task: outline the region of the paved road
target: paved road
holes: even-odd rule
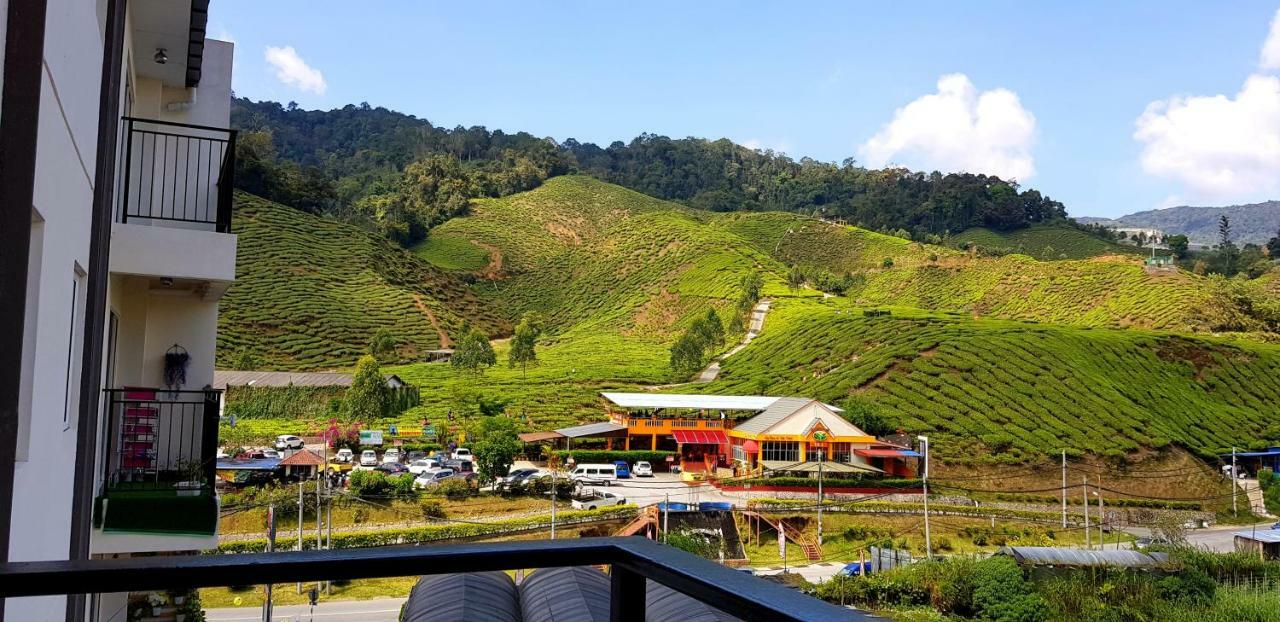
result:
[[[398,622],[400,607],[406,599],[400,598],[346,601],[333,601],[323,602],[317,605],[312,616],[310,606],[304,605],[276,606],[273,611],[273,622],[293,622],[314,620],[322,622],[329,622],[337,620],[359,620],[363,622]],[[207,622],[262,622],[261,607],[241,607],[237,608],[205,609]]]
[[[1234,532],[1247,532],[1254,528],[1261,530],[1270,528],[1272,522],[1267,522],[1254,525],[1244,525],[1220,526],[1204,529],[1186,530],[1186,536],[1188,543],[1192,546],[1216,552],[1230,552],[1234,550]],[[1151,536],[1151,531],[1146,528],[1134,527],[1125,530],[1138,537]]]
[[[599,490],[607,490],[623,496],[631,503],[642,507],[660,503],[669,498],[672,503],[731,502],[742,504],[741,500],[726,495],[707,483],[688,483],[681,481],[679,474],[657,473],[651,478],[635,478],[623,479],[608,487],[601,486],[589,487]]]

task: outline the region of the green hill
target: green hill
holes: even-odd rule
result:
[[[390,329],[399,344],[399,357],[412,361],[423,351],[441,347],[449,334],[455,334],[465,320],[496,333],[510,329],[458,279],[428,265],[376,235],[356,227],[296,210],[244,193],[236,193],[233,229],[238,235],[237,280],[220,304],[218,366],[234,367],[243,352],[260,361],[260,367],[280,369],[314,369],[350,366],[366,349],[373,332],[380,328]]]
[[[984,250],[1026,254],[1040,260],[1083,259],[1109,254],[1132,255],[1144,255],[1142,249],[1106,240],[1070,225],[1053,223],[1049,224],[1037,224],[1007,232],[1002,232],[984,228],[974,228],[966,230],[952,237],[949,243],[958,248],[964,248],[968,245],[975,245]]]
[[[750,347],[726,361],[720,379],[703,390],[730,395],[766,387],[770,393],[804,395],[837,403],[856,395],[883,409],[891,422],[914,432],[930,433],[940,457],[963,462],[994,452],[1012,460],[1038,459],[1068,449],[1083,453],[1120,454],[1176,443],[1206,457],[1236,444],[1280,442],[1280,346],[1133,330],[1074,329],[996,320],[978,320],[895,308],[888,317],[864,317],[861,310],[837,299],[820,302],[791,301],[770,316],[768,327]]]

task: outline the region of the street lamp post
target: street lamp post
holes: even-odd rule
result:
[[[924,502],[924,524],[926,551],[926,557],[932,558],[931,538],[928,507],[928,486],[929,464],[929,440],[926,436],[921,435],[917,437],[920,442],[923,451],[924,465],[922,483]]]
[[[817,521],[817,541],[820,548],[823,542],[823,528],[822,521],[823,499],[823,472],[825,453],[824,449],[820,444],[819,449],[818,484],[818,498]]]

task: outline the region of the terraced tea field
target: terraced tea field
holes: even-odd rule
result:
[[[455,333],[465,319],[497,334],[510,328],[461,282],[374,235],[356,227],[309,214],[242,193],[237,193],[233,229],[238,235],[237,280],[220,304],[218,364],[227,367],[242,349],[262,359],[264,369],[314,369],[349,366],[366,350],[370,337],[379,328],[389,328],[400,344],[399,356],[412,361],[423,351],[441,347],[441,333]]]
[[[967,243],[990,249],[1008,249],[1042,260],[1083,259],[1109,254],[1119,254],[1127,256],[1147,256],[1149,251],[1103,239],[1089,234],[1074,227],[1056,224],[1037,224],[1026,228],[1009,232],[1003,232],[982,228],[969,229],[955,235],[950,241],[951,245],[961,249]]]
[[[1079,329],[993,320],[979,320],[898,309],[889,317],[864,317],[859,309],[836,299],[825,301],[784,301],[770,318],[770,327],[751,346],[725,363],[719,380],[699,390],[727,394],[751,392],[765,386],[770,393],[812,396],[835,403],[856,394],[880,404],[895,422],[914,432],[933,434],[940,457],[965,463],[992,452],[1014,461],[1039,459],[1062,450],[1113,455],[1175,443],[1206,457],[1245,441],[1280,440],[1280,346],[1133,330]]]

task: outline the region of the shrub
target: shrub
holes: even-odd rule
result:
[[[973,578],[973,590],[972,599],[977,619],[995,622],[1037,622],[1047,618],[1047,609],[1043,600],[1034,593],[1014,560],[1003,555],[978,562]]]
[[[432,519],[445,518],[446,514],[442,503],[437,500],[427,498],[423,498],[418,501],[418,505],[421,515],[425,519]]]
[[[466,480],[460,477],[456,477],[447,479],[434,487],[433,493],[443,496],[451,500],[459,500],[468,497],[473,493],[473,489],[470,483]]]
[[[349,486],[352,493],[362,497],[375,497],[388,495],[392,489],[392,483],[385,474],[379,471],[353,471],[350,475]]]

